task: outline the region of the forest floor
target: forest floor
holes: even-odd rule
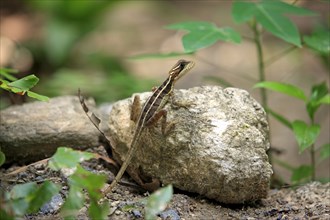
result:
[[[288,219],[330,219],[330,183],[322,184],[318,182],[312,182],[307,184],[295,187],[276,189],[270,189],[267,198],[254,203],[235,205],[222,204],[218,202],[207,199],[199,195],[174,189],[174,195],[166,210],[160,214],[159,219],[174,220],[188,220],[200,219],[204,220],[219,219],[277,219],[281,220]],[[63,186],[58,199],[37,213],[30,215],[26,215],[24,219],[38,220],[41,219],[61,219],[59,212],[59,208],[68,192],[68,188],[62,174],[49,170],[45,163],[28,166],[16,175],[10,177],[10,181],[1,181],[1,190],[10,190],[15,184],[34,181],[41,182],[46,179],[50,179]],[[119,185],[112,193],[109,193],[107,198],[111,206],[111,212],[109,219],[119,220],[126,219],[143,219],[143,209],[142,200],[148,196],[148,193],[144,192],[127,177],[122,180],[123,184]],[[114,177],[105,164],[100,162],[100,160],[93,159],[83,163],[83,166],[90,171],[104,173],[112,177]],[[83,207],[79,212],[77,219],[89,219],[87,215],[87,207]],[[8,173],[21,167],[13,167],[0,170],[1,174]],[[127,209],[128,206],[132,208]]]

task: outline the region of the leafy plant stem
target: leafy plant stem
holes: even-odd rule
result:
[[[258,27],[258,25],[256,21],[254,21],[251,26],[254,33],[254,38],[256,46],[258,59],[258,69],[259,75],[258,73],[259,78],[258,81],[261,82],[265,81],[265,70],[262,46],[262,36]],[[267,93],[267,92],[265,88],[261,88],[260,91],[261,98],[261,102],[264,107],[264,108],[268,108]]]
[[[310,149],[311,159],[312,175],[312,181],[315,181],[315,146],[316,145],[312,144]]]
[[[265,81],[265,66],[263,54],[262,45],[262,35],[261,30],[258,26],[258,24],[255,19],[254,19],[252,23],[250,23],[250,27],[252,28],[254,35],[254,39],[257,51],[258,65],[258,73],[259,71],[258,78],[259,78],[258,81],[261,82]],[[264,108],[267,109],[268,109],[267,91],[266,90],[265,88],[260,88],[261,103]],[[272,164],[272,156],[270,152],[268,151],[269,162]],[[269,121],[269,117],[267,113],[266,116],[267,121]],[[270,138],[270,134],[268,134],[269,139]]]
[[[315,158],[315,144],[313,143],[310,148],[311,162],[312,174],[311,179],[312,177],[312,181],[315,181],[316,177],[315,179],[315,169],[316,165]],[[311,118],[311,124],[314,124],[314,118]]]

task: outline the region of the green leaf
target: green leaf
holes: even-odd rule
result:
[[[266,112],[269,113],[271,115],[280,122],[284,125],[290,129],[292,129],[292,126],[290,121],[282,115],[278,113],[277,113],[272,110],[268,108],[267,107]]]
[[[88,159],[94,158],[94,154],[86,152],[77,151],[70,148],[60,147],[59,147],[56,152],[53,156],[49,162],[48,166],[52,169],[54,170],[58,170],[64,168],[73,168],[77,167],[79,163],[85,160],[90,160]]]
[[[291,180],[293,183],[297,183],[303,180],[305,180],[311,177],[313,170],[311,166],[305,165],[303,165],[295,169],[292,173]]]
[[[93,219],[107,219],[108,213],[109,215],[110,207],[108,202],[106,202],[102,203],[104,204],[98,204],[96,201],[92,200],[90,206],[88,210],[90,218]]]
[[[109,212],[109,207],[108,203],[98,204],[98,200],[102,197],[101,189],[104,185],[107,179],[106,175],[99,175],[85,170],[79,165],[77,165],[77,168],[74,174],[69,177],[70,192],[67,200],[63,206],[62,211],[61,210],[62,216],[66,219],[73,219],[84,203],[84,197],[82,191],[83,188],[88,192],[89,196],[90,203],[89,212],[91,219],[105,219]]]
[[[52,196],[59,192],[59,188],[57,185],[46,180],[40,187],[34,182],[29,183],[21,184],[14,186],[10,193],[10,196],[13,203],[12,206],[16,215],[21,215],[38,211],[41,206],[46,202],[50,200]]]
[[[215,24],[208,22],[184,22],[182,23],[178,23],[167,26],[166,28],[170,29],[179,30],[187,30],[189,33],[183,36],[182,40],[185,52],[190,53],[198,50],[199,49],[207,47],[215,43],[220,40],[236,43],[241,43],[241,38],[239,33],[230,28],[218,28]]]
[[[79,165],[78,164],[76,172],[72,175],[69,177],[70,184],[83,188],[87,190],[91,199],[96,200],[101,198],[102,196],[100,189],[103,187],[107,179],[106,175],[95,174],[91,172],[85,170]]]
[[[34,98],[41,101],[49,101],[49,97],[41,95],[31,91],[27,91],[27,95],[32,98]]]
[[[30,213],[34,213],[38,211],[42,205],[49,201],[53,196],[59,192],[60,188],[60,187],[53,183],[48,181],[45,181],[38,189],[33,195],[32,198],[29,202],[29,207],[28,212]]]
[[[327,30],[323,28],[320,28],[315,31],[309,36],[304,36],[303,39],[307,46],[325,55],[329,55],[330,49],[330,40],[329,42],[330,36],[330,30]]]
[[[70,188],[68,196],[66,200],[61,209],[61,216],[65,218],[63,219],[75,219],[75,217],[78,213],[79,210],[83,207],[85,200],[85,199],[84,195],[82,191],[83,189],[72,184],[70,184]]]
[[[264,82],[260,82],[254,85],[254,88],[265,88],[282,93],[305,101],[307,100],[306,95],[305,97],[304,91],[299,88],[295,86],[290,84],[281,83],[277,82],[265,81]]]
[[[5,155],[0,149],[0,167],[3,165],[6,159]]]
[[[328,94],[323,97],[324,98],[319,99],[318,103],[321,104],[330,104],[330,94]]]
[[[265,0],[258,2],[248,2],[236,1],[233,6],[232,15],[235,22],[240,23],[245,22],[253,19],[254,18],[267,30],[274,35],[288,42],[300,47],[301,46],[300,37],[296,25],[291,22],[284,14],[307,15],[315,15],[315,13],[306,9],[291,5],[281,1],[274,1]]]
[[[315,118],[314,117],[315,112],[316,112],[322,103],[319,101],[323,100],[324,97],[329,96],[328,92],[328,88],[325,82],[318,84],[313,86],[311,91],[311,95],[307,104],[307,110],[311,119]]]
[[[187,55],[191,55],[194,53],[190,52],[170,52],[172,53],[160,54],[156,54],[158,53],[152,54],[142,54],[129,57],[129,59],[135,60],[150,59],[168,58],[169,58],[181,56]]]
[[[7,79],[11,81],[13,81],[17,80],[17,78],[11,75],[11,74],[19,72],[17,70],[2,68],[0,68],[0,75],[1,75]]]
[[[322,145],[320,149],[320,159],[323,160],[324,160],[330,157],[330,143],[329,143]]]
[[[24,198],[28,196],[29,194],[34,193],[37,189],[37,184],[35,182],[32,182],[28,183],[15,185],[12,189],[10,193],[10,197],[13,199]]]
[[[233,4],[232,10],[232,14],[233,20],[237,23],[241,23],[246,22],[252,19],[257,12],[257,8],[255,3],[251,2],[243,1],[235,1]]]
[[[22,78],[18,80],[12,82],[8,84],[8,86],[16,88],[20,90],[27,91],[29,90],[36,85],[39,80],[35,75],[29,75],[27,76]]]
[[[169,185],[165,187],[158,190],[151,194],[147,200],[147,203],[145,209],[145,218],[146,220],[155,219],[157,214],[162,211],[166,208],[167,204],[171,199],[173,194],[173,189],[172,185]]]
[[[297,120],[292,123],[292,125],[293,131],[295,135],[295,137],[298,143],[299,147],[299,152],[301,153],[307,148],[311,146],[316,140],[319,135],[320,131],[320,126],[316,124],[308,126],[305,122]]]
[[[20,199],[12,199],[11,202],[12,210],[14,215],[18,216],[22,216],[27,213],[27,212],[29,205],[27,201],[23,198],[18,198]]]

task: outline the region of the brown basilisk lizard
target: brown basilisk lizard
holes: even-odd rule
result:
[[[139,104],[139,97],[135,95],[134,99],[132,109],[140,109],[139,117],[138,118],[134,135],[129,149],[126,155],[126,157],[120,169],[115,178],[111,184],[104,192],[105,194],[113,189],[117,185],[129,164],[138,145],[140,140],[141,135],[145,128],[155,124],[162,117],[162,129],[163,135],[165,132],[166,118],[167,112],[163,108],[172,94],[174,85],[176,81],[184,75],[194,66],[194,62],[190,61],[183,60],[179,60],[172,68],[169,72],[168,78],[158,88],[154,89],[152,95],[148,98],[143,107],[143,108],[134,106]],[[137,113],[132,111],[134,114],[137,115]],[[131,118],[133,117],[131,114]]]

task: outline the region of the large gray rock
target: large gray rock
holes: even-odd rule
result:
[[[128,169],[129,173],[135,180],[137,176],[157,178],[164,184],[172,184],[179,189],[197,193],[224,203],[243,203],[249,201],[254,201],[266,197],[272,172],[266,152],[269,147],[268,128],[265,111],[246,91],[233,88],[224,89],[214,86],[207,86],[194,88],[187,90],[175,90],[172,103],[166,104],[165,108],[168,112],[168,121],[176,124],[166,137],[161,133],[160,126],[149,128],[142,135],[140,144]],[[135,125],[130,119],[129,115],[132,99],[127,99],[115,103],[110,114],[109,128],[111,136],[114,140],[113,151],[115,158],[119,161],[123,161],[132,139],[134,133]],[[144,93],[140,95],[143,103],[151,93]]]
[[[70,96],[53,98],[48,102],[40,102],[38,101],[17,106],[10,107],[4,110],[0,111],[0,145],[2,150],[6,156],[6,163],[16,162],[23,163],[39,160],[50,156],[56,151],[57,147],[63,146],[70,147],[77,149],[83,149],[98,145],[99,133],[89,120],[83,111],[81,106],[77,97]],[[89,102],[89,106],[93,104]]]

